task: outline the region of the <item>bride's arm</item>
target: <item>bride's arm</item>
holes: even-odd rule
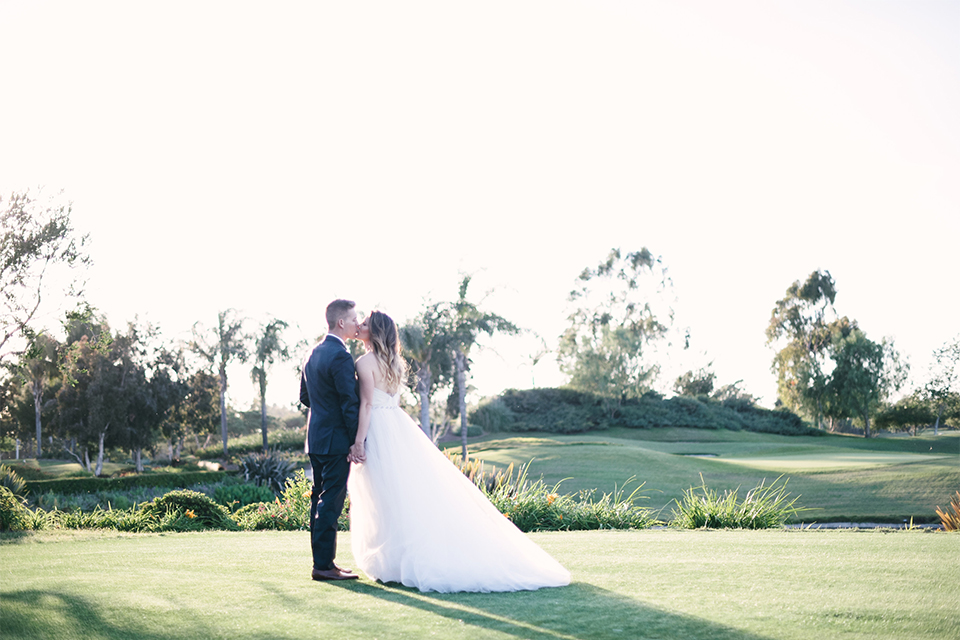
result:
[[[365,356],[359,359],[357,363],[357,373],[360,386],[360,402],[358,422],[358,429],[355,442],[351,449],[352,456],[356,462],[365,462],[365,439],[369,429],[371,409],[373,400],[375,382],[374,371],[376,364],[373,358]]]

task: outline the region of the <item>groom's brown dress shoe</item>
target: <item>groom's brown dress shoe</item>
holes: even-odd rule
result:
[[[311,576],[313,580],[323,581],[324,580],[342,580],[357,579],[359,575],[343,571],[337,567],[325,570],[313,569]]]

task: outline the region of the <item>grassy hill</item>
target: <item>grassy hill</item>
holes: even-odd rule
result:
[[[796,519],[803,522],[853,521],[895,523],[913,518],[915,522],[936,522],[935,507],[945,507],[960,484],[960,433],[869,439],[832,435],[813,437],[780,435],[738,431],[675,428],[653,429],[619,429],[573,435],[535,434],[524,436],[501,434],[483,437],[470,446],[471,455],[497,466],[531,462],[530,475],[535,478],[542,475],[547,484],[561,483],[562,492],[594,489],[607,493],[633,476],[644,485],[644,503],[670,516],[671,504],[686,489],[705,483],[714,490],[741,489],[741,494],[765,479],[769,483],[782,474],[789,478],[788,492],[801,496],[797,504],[808,509]]]

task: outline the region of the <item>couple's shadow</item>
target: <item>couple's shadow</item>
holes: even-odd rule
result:
[[[649,638],[691,638],[764,640],[761,636],[690,615],[671,611],[643,602],[642,593],[634,599],[587,583],[577,582],[565,587],[505,593],[425,593],[399,584],[362,581],[347,581],[328,584],[363,595],[414,608],[468,625],[530,640],[574,639],[611,636],[634,639]]]

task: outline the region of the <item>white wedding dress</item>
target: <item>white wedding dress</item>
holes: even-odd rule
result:
[[[450,592],[464,591],[479,592],[530,590],[570,584],[570,573],[531,540],[493,506],[478,488],[431,443],[421,430],[398,405],[398,397],[375,388],[366,448],[366,463],[352,465],[348,483],[350,499],[350,523],[353,555],[359,568],[371,578],[385,582],[396,582],[425,591]]]

